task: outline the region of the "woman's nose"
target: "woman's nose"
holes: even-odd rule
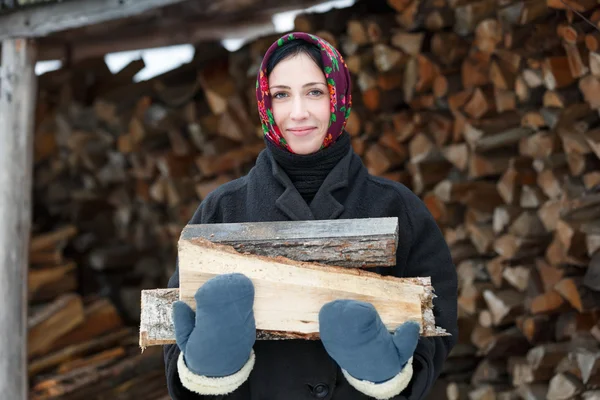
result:
[[[292,110],[290,116],[292,120],[302,120],[308,118],[309,113],[305,103],[302,98],[297,98],[293,100]]]

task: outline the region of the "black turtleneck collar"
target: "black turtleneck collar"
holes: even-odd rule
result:
[[[309,205],[325,179],[329,173],[334,167],[348,152],[351,146],[350,136],[347,132],[343,132],[334,143],[329,146],[314,153],[306,155],[300,155],[292,153],[282,148],[265,138],[267,148],[270,152],[275,160],[287,174],[293,184],[304,199]]]

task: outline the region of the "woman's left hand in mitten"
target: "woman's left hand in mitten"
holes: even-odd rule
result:
[[[400,393],[408,384],[412,376],[412,357],[418,343],[420,326],[417,322],[408,321],[399,326],[393,333],[388,332],[373,304],[352,300],[337,300],[323,305],[319,315],[319,323],[320,337],[328,353],[339,365],[350,384],[363,393],[379,399],[387,399]]]

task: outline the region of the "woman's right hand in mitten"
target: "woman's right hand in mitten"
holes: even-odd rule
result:
[[[198,289],[195,295],[196,307],[195,313],[185,302],[179,301],[174,303],[173,313],[176,341],[181,353],[179,364],[179,374],[183,384],[189,389],[202,394],[225,394],[234,390],[247,379],[254,363],[253,347],[256,337],[256,326],[253,312],[254,296],[254,287],[250,279],[241,273],[219,275],[209,280]]]

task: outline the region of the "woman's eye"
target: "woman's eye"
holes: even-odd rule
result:
[[[283,98],[287,96],[287,94],[282,92],[278,92],[273,95],[273,98],[278,99],[279,99]]]
[[[315,96],[319,96],[323,94],[323,91],[316,89],[315,90],[311,90],[309,93],[310,95]]]

